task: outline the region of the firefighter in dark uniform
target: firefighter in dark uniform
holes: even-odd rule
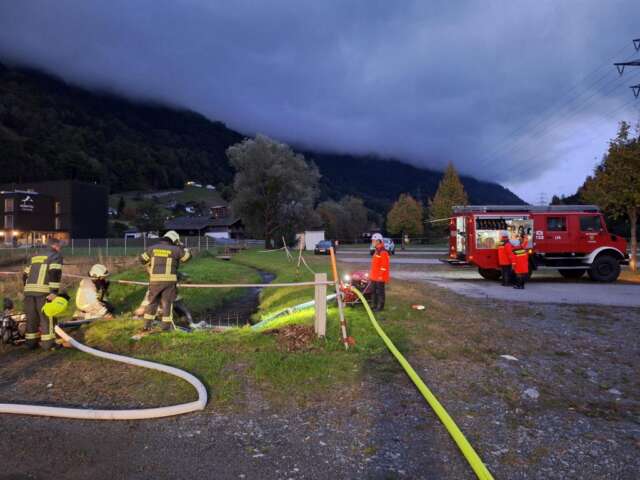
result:
[[[62,246],[59,240],[53,238],[50,242],[50,250],[46,255],[39,254],[32,257],[29,264],[24,270],[24,310],[27,318],[26,343],[29,348],[34,349],[39,345],[44,349],[52,348],[55,344],[55,333],[53,329],[53,320],[48,318],[42,310],[47,301],[52,301],[59,293],[62,274],[63,257],[61,252]]]
[[[144,315],[144,330],[149,330],[156,317],[158,306],[162,306],[162,330],[168,330],[173,323],[173,304],[177,295],[177,276],[179,263],[187,262],[191,257],[190,251],[182,247],[179,235],[174,231],[168,231],[158,243],[148,248],[140,257],[143,264],[148,265],[149,277],[148,303]]]

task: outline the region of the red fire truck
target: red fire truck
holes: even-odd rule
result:
[[[556,269],[566,278],[577,279],[587,272],[591,279],[600,282],[613,282],[618,278],[621,266],[629,261],[626,240],[608,232],[603,216],[598,207],[590,205],[526,206],[475,206],[453,207],[454,216],[450,221],[449,255],[447,262],[453,265],[476,265],[481,276],[487,279],[496,280],[500,278],[497,256],[497,245],[503,232],[507,231],[513,245],[521,245],[530,251],[531,271],[545,269]],[[526,245],[521,244],[523,239]]]

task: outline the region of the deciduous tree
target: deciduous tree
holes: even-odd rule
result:
[[[289,238],[292,230],[304,228],[307,219],[312,218],[313,206],[318,194],[318,183],[320,175],[316,166],[312,163],[307,163],[302,155],[294,153],[289,146],[259,134],[255,139],[247,139],[240,143],[228,148],[226,152],[231,164],[236,170],[234,181],[235,198],[232,203],[232,210],[241,217],[250,230],[263,235],[267,248],[271,248],[274,240],[283,235]]]
[[[614,218],[626,216],[630,222],[631,248],[630,270],[637,271],[637,222],[640,211],[640,138],[631,136],[629,124],[622,121],[617,136],[610,143],[608,151],[601,162],[596,168],[592,177],[588,178],[583,187],[582,196],[586,201],[598,204],[610,215]]]
[[[387,216],[387,230],[392,234],[422,235],[423,231],[422,205],[410,195],[406,194],[402,194],[399,198],[393,205]]]

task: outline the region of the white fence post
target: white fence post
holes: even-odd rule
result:
[[[109,240],[107,237],[105,240],[105,243],[106,257],[109,257]]]
[[[124,239],[124,256],[128,255],[127,254],[127,238],[125,234]]]
[[[327,296],[327,273],[319,273],[315,275],[315,314],[314,331],[318,337],[324,337],[326,334]]]
[[[71,254],[73,257],[74,253],[74,240],[72,237],[71,242]]]
[[[90,258],[91,254],[91,238],[89,238],[88,241],[88,255]]]

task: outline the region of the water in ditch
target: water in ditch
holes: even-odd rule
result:
[[[259,296],[262,288],[245,288],[240,296],[223,303],[220,307],[214,310],[208,310],[194,318],[195,323],[204,321],[207,326],[211,328],[217,328],[240,327],[250,324],[252,315],[258,310],[259,304]],[[261,283],[271,283],[274,279],[276,275],[258,269],[258,273],[261,279]]]

